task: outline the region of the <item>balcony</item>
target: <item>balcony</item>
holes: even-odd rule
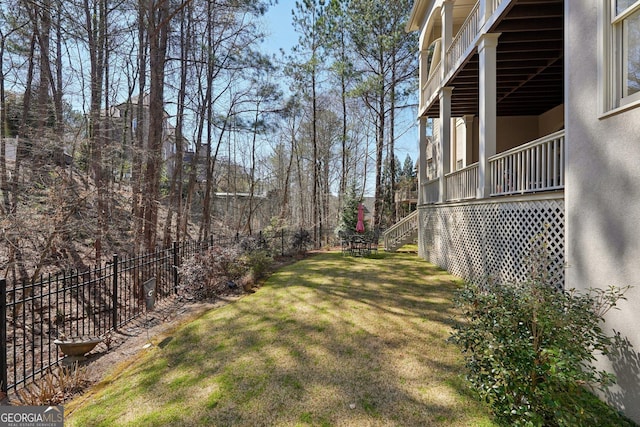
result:
[[[564,188],[564,131],[560,131],[489,158],[489,167],[491,179],[491,196],[531,193],[542,191],[560,190]]]
[[[440,62],[434,66],[434,72],[424,85],[422,89],[421,105],[427,105],[433,103],[433,97],[436,96],[442,84],[441,62]]]
[[[499,34],[497,50],[497,116],[514,115],[537,115],[563,102],[563,26],[564,2],[560,0],[546,0],[542,3],[520,0],[481,0],[473,4],[463,2],[454,4],[453,25],[457,30],[448,46],[443,46],[441,64],[425,68],[438,71],[422,78],[420,95],[420,116],[437,117],[439,113],[439,90],[445,86],[453,88],[451,114],[455,117],[478,114],[478,96],[479,56],[477,52],[477,45],[482,35],[490,33]],[[431,10],[427,15],[433,23],[430,28],[440,28],[440,10]],[[438,31],[427,41],[440,36]]]
[[[446,52],[446,66],[445,73],[447,73],[455,68],[455,65],[474,48],[475,43],[480,33],[481,24],[480,7],[480,2],[477,2],[470,12],[467,18],[454,38]]]
[[[564,146],[565,134],[563,130],[525,144],[488,158],[488,173],[490,177],[490,197],[528,194],[549,191],[564,190]],[[479,182],[479,165],[476,163],[445,176],[446,190],[445,202],[454,202],[475,199]],[[439,178],[421,184],[422,195],[421,204],[433,204],[439,202]]]
[[[421,185],[422,199],[422,204],[433,204],[438,202],[439,198],[439,179],[433,179]]]
[[[468,57],[475,48],[475,46],[485,24],[493,20],[494,13],[499,10],[502,3],[508,3],[508,0],[480,0],[471,9],[466,19],[453,39],[444,56],[445,60],[434,66],[435,72],[425,83],[422,88],[422,101],[421,106],[425,106],[431,104],[442,84],[444,74],[447,80],[464,59]],[[483,10],[483,5],[486,10]]]
[[[476,198],[478,182],[478,165],[477,163],[449,174],[445,176],[446,182],[446,201],[456,201]]]

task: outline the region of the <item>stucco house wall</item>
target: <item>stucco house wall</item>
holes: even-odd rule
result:
[[[605,326],[610,331],[619,331],[627,343],[626,349],[600,360],[600,366],[606,367],[617,375],[618,383],[605,396],[610,402],[636,421],[640,423],[640,107],[604,116],[598,100],[603,90],[598,71],[602,63],[602,51],[598,44],[600,40],[598,15],[608,2],[601,0],[565,1],[565,20],[566,162],[565,202],[566,206],[566,288],[584,289],[589,287],[634,286],[626,295],[629,300],[619,303],[619,310],[611,310],[607,316]]]
[[[511,117],[496,117],[496,152],[500,153],[525,143],[536,139],[540,136],[538,132],[539,128],[537,116],[515,116]]]

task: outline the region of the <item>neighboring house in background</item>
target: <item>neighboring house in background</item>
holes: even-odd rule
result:
[[[619,332],[629,345],[623,352],[600,358],[598,364],[616,374],[619,382],[602,397],[640,423],[640,297],[640,53],[640,1],[604,0],[477,0],[415,0],[407,30],[420,32],[420,152],[418,213],[420,255],[468,281],[481,282],[489,279],[504,282],[523,280],[527,275],[526,261],[534,240],[544,240],[556,286],[580,288],[634,285],[617,309],[606,314],[606,328]],[[427,136],[428,121],[433,121],[433,135]]]
[[[108,115],[111,123],[109,127],[109,139],[112,144],[120,144],[122,148],[122,155],[128,159],[132,158],[131,154],[136,136],[137,128],[140,124],[138,121],[138,110],[139,96],[135,96],[129,102],[125,102],[111,107]],[[170,124],[168,120],[169,114],[164,111],[163,127],[162,158],[168,178],[172,176],[175,170],[176,154],[176,150],[175,127]],[[142,154],[144,157],[148,144],[149,108],[149,98],[147,93],[143,98],[142,139]],[[183,144],[185,152],[189,144],[186,140]]]
[[[243,167],[221,157],[216,162],[212,180],[213,189],[212,198],[213,215],[233,228],[246,229],[249,213],[251,213],[252,227],[257,230],[268,225],[272,208],[267,209],[265,202],[266,197],[262,188],[254,188],[254,194],[250,196],[250,175]],[[132,152],[136,146],[135,142],[137,128],[140,124],[137,117],[139,97],[135,96],[129,101],[110,107],[108,140],[116,152],[131,164]],[[196,168],[196,196],[192,202],[201,210],[205,192],[204,184],[207,179],[208,160],[207,156],[208,144],[201,144],[198,155],[191,149],[191,145],[186,139],[183,143],[183,166],[182,179],[184,186],[189,181],[191,168]],[[163,123],[162,162],[169,181],[176,171],[176,138],[175,129],[168,121],[169,116],[165,111]],[[149,102],[148,94],[143,98],[142,139],[142,149],[143,163],[148,145]],[[115,150],[116,145],[121,147]],[[127,170],[127,176],[131,177]]]

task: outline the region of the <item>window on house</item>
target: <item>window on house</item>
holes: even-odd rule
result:
[[[623,106],[633,102],[640,101],[640,0],[612,0],[611,23],[612,27],[611,50],[613,56],[612,61],[611,79],[613,108]]]

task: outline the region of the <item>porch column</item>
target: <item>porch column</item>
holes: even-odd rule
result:
[[[441,35],[442,39],[441,44],[441,72],[443,81],[444,83],[444,78],[450,70],[447,61],[448,58],[447,53],[451,45],[453,38],[453,8],[454,0],[445,0],[442,5],[441,11],[442,25],[442,30]]]
[[[497,112],[496,105],[496,50],[499,34],[489,33],[481,36],[478,43],[479,65],[479,164],[477,198],[488,198],[491,191],[491,179],[488,158],[496,154],[496,116]]]
[[[428,50],[420,50],[419,55],[419,108],[421,109],[426,101],[424,98],[424,86],[428,80],[429,69],[428,58]]]
[[[463,117],[465,128],[465,140],[464,167],[469,166],[473,161],[473,129],[474,115],[464,115]]]
[[[428,117],[419,117],[419,152],[418,175],[418,205],[425,204],[426,200],[423,187],[427,182],[427,152],[426,147],[428,142],[426,134]]]
[[[439,194],[438,201],[442,202],[446,201],[446,180],[445,175],[450,172],[451,160],[451,101],[453,88],[449,87],[443,87],[440,92],[439,96],[440,112],[440,131],[439,152],[438,161],[439,183]]]

